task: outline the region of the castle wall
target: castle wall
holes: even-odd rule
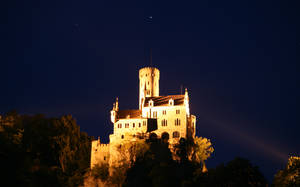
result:
[[[109,162],[110,152],[110,145],[108,144],[102,144],[100,143],[100,139],[96,140],[94,140],[92,141],[91,154],[91,162],[90,164],[91,168],[95,166],[96,164],[107,163]]]
[[[146,122],[147,124],[147,119],[138,118],[136,119],[119,119],[114,125],[114,133],[115,137],[113,137],[113,141],[118,141],[125,138],[126,134],[136,135],[144,133],[146,133],[147,129]],[[126,124],[128,124],[128,127],[126,127]],[[121,124],[121,128],[120,126]]]
[[[186,115],[185,106],[183,105],[168,106],[148,107],[144,107],[143,110],[143,115],[150,117],[150,109],[151,111],[151,117],[153,116],[153,112],[157,114],[157,119],[158,129],[152,133],[156,133],[160,138],[162,134],[162,133],[166,132],[169,134],[169,138],[172,139],[173,137],[173,132],[177,131],[178,132],[180,133],[180,137],[174,139],[179,139],[182,137],[186,138],[186,128],[187,130]],[[180,119],[180,125],[176,125],[175,119]],[[180,114],[176,113],[176,109],[180,111]],[[167,124],[163,124],[162,121],[165,120]]]

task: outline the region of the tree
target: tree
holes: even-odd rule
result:
[[[179,143],[174,146],[174,150],[176,159],[183,163],[187,162],[188,160],[194,162],[196,163],[194,164],[202,164],[202,169],[206,170],[205,164],[204,161],[208,159],[211,155],[213,153],[214,149],[212,146],[212,144],[209,139],[201,137],[194,137],[196,138],[191,138],[187,139],[181,138],[179,142]]]
[[[47,118],[40,114],[32,116],[22,115],[18,115],[15,111],[7,114],[1,119],[0,138],[1,142],[0,147],[0,155],[1,171],[7,183],[13,186],[79,186],[83,181],[83,176],[89,166],[90,152],[90,144],[91,138],[86,133],[80,132],[80,129],[75,120],[70,115],[59,118]]]
[[[204,163],[204,161],[208,159],[211,155],[213,153],[214,149],[212,146],[212,144],[209,139],[201,137],[195,137],[194,140],[194,146],[192,146],[192,149],[190,154],[189,155],[190,159],[198,163]]]
[[[249,160],[237,157],[233,160],[227,163],[227,165],[222,164],[218,166],[214,169],[211,169],[206,173],[195,172],[195,184],[199,186],[222,186],[226,187],[233,186],[257,187],[262,186],[260,187],[265,187],[267,184],[266,180],[257,167],[252,165]]]
[[[103,181],[106,181],[108,179],[109,175],[109,165],[106,163],[102,163],[98,165],[96,165],[91,169],[91,173],[94,178],[99,179]]]

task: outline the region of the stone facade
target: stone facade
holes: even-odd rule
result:
[[[110,166],[117,164],[118,156],[115,147],[122,144],[125,139],[128,140],[128,137],[132,138],[132,142],[137,137],[149,138],[150,137],[167,138],[170,144],[171,145],[177,143],[180,138],[195,137],[196,121],[196,117],[190,114],[189,101],[189,97],[187,89],[186,89],[184,94],[180,95],[159,96],[159,79],[160,73],[158,69],[153,67],[146,67],[139,70],[139,109],[135,110],[119,110],[119,104],[118,97],[116,100],[111,111],[111,120],[113,124],[113,133],[109,137],[110,141],[109,144],[101,144],[100,139],[92,141],[91,158],[91,167],[102,162],[109,163]]]

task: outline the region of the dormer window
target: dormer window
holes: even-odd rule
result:
[[[153,100],[150,100],[149,103],[149,107],[153,107],[154,105],[154,104]]]
[[[170,98],[169,103],[170,106],[174,106],[174,101],[175,100],[171,99]]]

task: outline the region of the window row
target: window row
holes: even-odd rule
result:
[[[181,120],[177,118],[176,120],[175,118],[175,126],[180,126],[181,122]],[[168,120],[165,119],[161,120],[161,126],[167,126],[167,121]]]
[[[153,111],[153,116],[154,118],[157,117],[157,111]],[[162,115],[166,115],[167,113],[166,109],[165,111],[164,109],[162,112]],[[180,109],[176,110],[176,114],[180,114],[180,110],[178,110]]]
[[[136,126],[136,123],[132,123],[132,127],[134,128],[137,127],[141,127],[141,123],[138,123]],[[120,124],[117,124],[117,128],[122,128],[122,123],[118,123]],[[125,128],[129,128],[129,123],[125,123],[124,126],[125,124]],[[146,121],[143,121],[143,126],[146,126]]]

